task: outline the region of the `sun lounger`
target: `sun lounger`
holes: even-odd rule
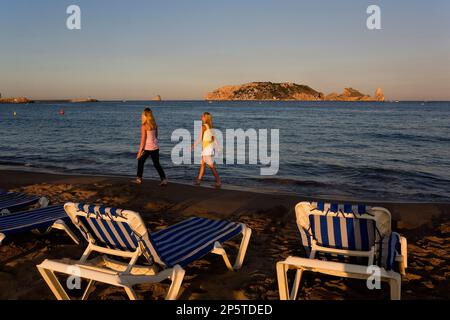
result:
[[[401,299],[401,275],[404,275],[407,264],[407,240],[391,230],[391,214],[387,209],[378,207],[370,207],[363,205],[357,205],[319,202],[315,203],[303,202],[296,206],[296,218],[301,237],[301,241],[309,258],[289,257],[284,261],[276,263],[280,299],[285,300],[289,299],[295,300],[298,292],[303,271],[317,272],[334,276],[370,280],[379,272],[378,279],[389,283],[391,291],[391,299]],[[292,289],[289,293],[287,271],[291,269],[296,271]]]
[[[13,213],[12,214],[0,216],[0,245],[7,235],[21,233],[43,228],[64,230],[78,245],[79,242],[76,236],[66,225],[65,221],[69,220],[64,210],[63,205],[57,205],[53,206],[49,206],[32,210]]]
[[[34,196],[21,193],[11,192],[7,192],[3,190],[0,190],[0,214],[8,214],[12,212],[12,211],[16,211],[24,208],[28,206],[33,205],[39,202],[41,205],[41,207],[48,205],[48,199],[44,197]]]
[[[184,267],[210,253],[221,255],[228,269],[236,270],[241,268],[245,255],[251,234],[251,229],[244,224],[225,221],[216,221],[203,218],[191,218],[160,231],[149,233],[142,219],[138,213],[132,211],[98,206],[69,203],[64,207],[73,222],[89,242],[87,247],[80,260],[44,260],[37,268],[52,291],[58,299],[71,299],[63,286],[59,281],[55,272],[90,280],[81,299],[87,299],[94,284],[100,282],[123,288],[130,299],[134,300],[138,298],[133,288],[136,285],[147,283],[157,283],[169,279],[171,283],[166,298],[172,300],[177,298],[185,273]],[[241,245],[235,262],[232,266],[222,244],[240,234],[242,235]],[[100,253],[100,257],[88,260],[91,253]],[[113,260],[111,256],[130,260],[126,262]],[[138,259],[144,260],[145,265],[137,265]]]

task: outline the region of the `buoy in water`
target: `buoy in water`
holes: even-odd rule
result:
[[[65,113],[63,109],[62,108],[59,112],[59,115],[64,115]]]
[[[16,117],[17,114],[14,110],[13,115],[13,117]]]

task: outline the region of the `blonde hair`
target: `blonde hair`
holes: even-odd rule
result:
[[[212,116],[209,112],[205,112],[204,114],[203,112],[204,124],[206,124],[210,127],[208,128],[211,129],[213,128],[212,117]]]
[[[143,111],[142,116],[142,126],[143,126],[148,130],[156,130],[157,127],[156,122],[154,116],[152,112],[149,108],[147,108]]]

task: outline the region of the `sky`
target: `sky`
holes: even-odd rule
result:
[[[52,99],[93,97],[106,100],[147,100],[158,94],[165,99],[202,99],[206,93],[220,86],[255,81],[292,82],[308,85],[322,93],[342,92],[345,87],[353,87],[365,93],[373,94],[377,87],[382,87],[389,100],[450,100],[450,1],[446,0],[339,0],[309,0],[126,0],[0,0],[0,92],[4,96],[26,96],[33,99]],[[373,4],[381,7],[381,30],[370,30],[366,27],[367,7]],[[73,3],[81,8],[81,30],[68,30],[66,8]]]

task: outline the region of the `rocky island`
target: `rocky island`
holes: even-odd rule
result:
[[[27,98],[25,97],[18,97],[2,98],[2,96],[0,93],[0,104],[25,104],[38,102],[39,103],[45,102],[48,103],[54,102],[63,103],[90,103],[99,102],[99,100],[91,98],[72,99],[60,100],[39,100],[35,101]]]
[[[343,93],[342,94],[332,93],[326,96],[324,100],[329,101],[373,101],[384,102],[385,100],[384,94],[381,88],[378,88],[375,93],[374,97],[368,96],[370,95],[363,94],[357,90],[352,88],[345,88]]]
[[[308,86],[294,83],[251,82],[241,85],[237,85],[225,86],[208,93],[205,98],[207,100],[263,100],[308,101],[384,101],[384,95],[382,89],[377,89],[374,97],[364,94],[353,88],[346,88],[342,94],[332,93],[326,96],[321,92],[315,90]]]
[[[1,98],[1,95],[0,98],[0,104],[23,104],[34,103],[34,101],[24,97],[8,98]]]
[[[99,100],[91,98],[86,98],[82,99],[71,99],[67,101],[70,103],[94,103],[99,102]]]

